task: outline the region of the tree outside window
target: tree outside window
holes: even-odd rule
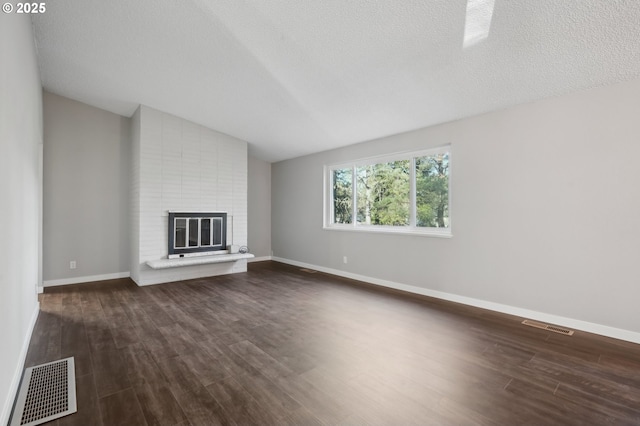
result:
[[[449,184],[450,150],[446,147],[434,150],[395,156],[388,160],[376,162],[369,161],[359,164],[330,168],[331,189],[330,200],[329,225],[348,225],[353,228],[368,229],[382,228],[426,230],[432,228],[448,229],[450,225],[449,208]]]
[[[352,171],[349,167],[345,169],[337,169],[333,170],[332,183],[333,181],[333,222],[340,224],[348,224],[352,223]]]
[[[416,177],[416,226],[421,227],[434,227],[443,228],[448,227],[449,217],[449,153],[444,153],[431,156],[419,157],[415,159]]]

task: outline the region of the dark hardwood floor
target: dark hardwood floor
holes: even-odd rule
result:
[[[310,273],[272,262],[252,263],[247,273],[138,288],[128,279],[50,288],[41,296],[41,311],[32,337],[26,367],[70,356],[75,356],[79,412],[50,423],[60,425],[215,425],[219,424],[346,425],[640,425],[640,346],[580,332],[571,337],[523,326],[520,318],[386,290],[319,273]]]

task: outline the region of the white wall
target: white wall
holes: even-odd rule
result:
[[[256,256],[256,260],[260,260],[271,256],[271,163],[255,158],[249,157],[248,164],[248,245],[250,252]]]
[[[132,168],[137,175],[133,178],[134,194],[139,201],[132,203],[133,228],[138,230],[131,238],[137,238],[138,250],[137,264],[132,265],[132,278],[140,285],[144,285],[246,271],[246,259],[228,263],[180,267],[161,270],[152,270],[145,264],[149,260],[158,260],[167,256],[167,227],[168,211],[224,211],[228,213],[227,244],[247,245],[247,143],[243,141],[160,111],[142,105],[134,116],[134,132],[139,132],[139,140],[134,142],[134,148],[140,151],[134,158]]]
[[[34,40],[29,15],[1,14],[0,15],[0,119],[0,220],[0,277],[0,364],[0,424],[7,424],[17,388],[21,375],[31,333],[38,311],[37,292],[40,264],[40,246],[39,242],[41,209],[42,92],[36,58]]]
[[[640,198],[638,188],[640,180],[640,79],[630,82],[559,97],[336,150],[272,164],[272,243],[275,257],[368,278],[375,282],[404,285],[411,290],[509,311],[545,314],[579,327],[640,342],[638,248],[640,237]],[[381,154],[433,147],[448,143],[452,144],[452,239],[322,230],[323,165]],[[349,264],[341,263],[346,254]]]
[[[129,271],[129,231],[130,141],[130,119],[57,95],[45,92],[43,100],[44,114],[44,206],[43,265],[45,286],[117,276],[127,276]],[[71,271],[69,263],[76,260],[77,268]]]

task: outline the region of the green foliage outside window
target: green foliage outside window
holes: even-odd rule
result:
[[[369,225],[408,226],[410,219],[410,160],[402,160],[359,167],[356,171],[357,181],[357,222]]]
[[[352,223],[352,171],[350,167],[345,169],[335,169],[333,172],[333,192],[334,214],[333,219],[334,223],[348,224]]]
[[[333,224],[353,224],[354,204],[355,199],[356,224],[390,226],[408,226],[412,224],[411,215],[412,185],[415,189],[415,226],[426,228],[449,228],[449,174],[450,154],[446,152],[388,162],[336,169],[332,169]],[[412,164],[415,164],[415,181],[412,183]],[[355,197],[353,184],[355,172]]]
[[[415,159],[416,163],[416,226],[421,227],[435,227],[444,228],[449,226],[449,214],[448,210],[449,196],[449,154],[445,153],[432,156],[421,157]]]

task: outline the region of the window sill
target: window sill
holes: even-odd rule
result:
[[[450,229],[427,228],[429,229],[391,227],[359,225],[359,226],[348,225],[344,226],[338,225],[323,226],[323,230],[336,231],[357,232],[374,233],[418,236],[442,238],[452,238],[452,234]]]

